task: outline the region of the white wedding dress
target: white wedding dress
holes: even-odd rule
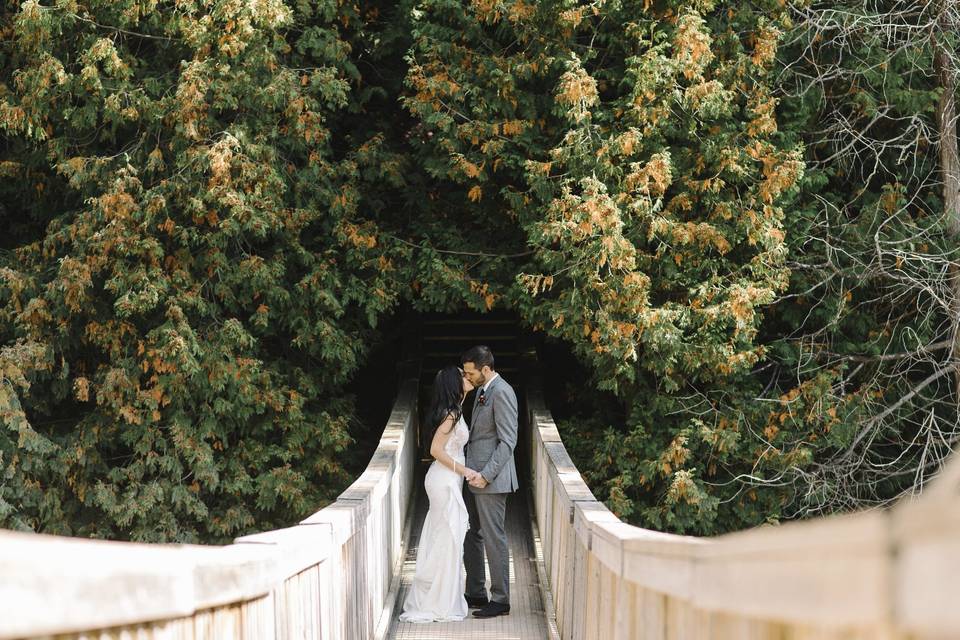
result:
[[[435,460],[427,471],[424,484],[429,501],[429,507],[424,521],[418,546],[414,576],[403,605],[403,612],[400,616],[401,621],[418,623],[456,621],[462,620],[467,616],[468,608],[464,595],[466,575],[463,563],[463,545],[465,535],[469,528],[468,513],[462,496],[463,476]],[[462,416],[446,442],[445,450],[459,465],[464,463],[464,446],[469,438],[469,431]]]

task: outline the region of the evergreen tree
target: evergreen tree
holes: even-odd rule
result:
[[[738,440],[738,423],[709,394],[733,395],[739,404],[755,386],[750,372],[765,350],[755,339],[763,308],[788,284],[782,204],[804,171],[796,141],[778,135],[770,77],[779,36],[777,3],[623,2],[579,6],[568,3],[473,2],[468,13],[452,2],[420,3],[408,81],[413,95],[406,101],[429,134],[427,166],[435,176],[458,184],[468,218],[484,220],[485,237],[522,240],[534,253],[515,265],[519,278],[499,276],[499,287],[483,280],[476,289],[519,309],[531,326],[564,340],[592,370],[597,386],[614,392],[625,420],[591,443],[595,458],[578,461],[599,493],[622,515],[649,526],[704,532],[717,530],[716,511],[721,495],[706,483],[726,480],[756,459],[753,439]],[[780,452],[774,465],[787,466],[810,459],[800,446]],[[733,519],[738,523],[764,517],[767,503]],[[695,416],[713,411],[710,425]],[[499,264],[490,263],[490,277],[497,278]]]
[[[25,1],[0,6],[0,215],[8,231],[0,252],[0,527],[145,540],[220,541],[250,530],[285,525],[320,507],[342,489],[363,454],[351,446],[352,401],[344,388],[377,340],[379,323],[401,305],[428,311],[514,309],[528,327],[570,348],[591,381],[568,389],[578,413],[562,424],[565,441],[592,488],[616,513],[637,524],[680,532],[716,533],[777,519],[877,504],[920,486],[956,442],[957,316],[956,3],[686,0],[310,2],[211,0]]]
[[[371,97],[352,56],[364,21],[377,17],[337,3],[177,2],[174,8],[149,0],[44,5],[29,0],[4,9],[5,46],[0,63],[0,128],[4,133],[4,198],[15,241],[2,266],[2,352],[0,524],[15,528],[152,541],[224,540],[249,529],[277,527],[316,509],[342,489],[351,403],[341,389],[374,337],[378,318],[395,302],[397,288],[383,247],[356,215],[362,192],[375,198],[381,167],[376,136],[361,141],[346,125]]]

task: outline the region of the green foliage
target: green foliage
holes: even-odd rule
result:
[[[382,246],[356,214],[378,162],[376,137],[340,149],[335,137],[352,133],[346,126],[331,130],[330,119],[363,106],[367,96],[353,90],[361,75],[349,55],[362,19],[353,8],[276,2],[178,3],[176,11],[159,8],[156,2],[130,1],[91,4],[24,2],[2,17],[10,45],[4,51],[0,89],[0,130],[5,131],[4,186],[9,218],[34,221],[4,266],[2,295],[4,423],[0,438],[4,479],[0,487],[0,523],[15,528],[154,541],[226,540],[246,530],[282,525],[321,506],[343,487],[351,400],[341,390],[374,337],[378,318],[395,304],[397,288]]]
[[[581,429],[590,429],[591,454],[577,461],[596,491],[617,513],[648,526],[700,533],[715,533],[772,520],[885,504],[906,491],[918,491],[956,441],[957,418],[953,368],[946,348],[953,324],[943,297],[958,241],[946,234],[937,157],[928,144],[939,90],[927,70],[933,66],[930,41],[893,15],[902,4],[850,2],[803,4],[795,14],[778,17],[786,48],[758,47],[775,66],[778,83],[765,89],[778,100],[770,139],[782,149],[803,148],[807,167],[781,207],[790,213],[780,221],[791,278],[755,325],[751,339],[758,347],[750,374],[713,379],[687,377],[679,393],[665,394],[667,387],[618,394],[628,416],[605,424],[605,438],[596,438],[598,407],[586,403],[564,425],[567,441],[579,439]],[[688,335],[678,341],[680,353],[695,353],[697,364],[711,361]],[[923,25],[930,15],[910,13],[909,19]],[[678,508],[676,497],[690,495],[687,506]]]
[[[472,15],[447,2],[424,3],[415,28],[407,105],[430,135],[423,167],[460,187],[474,216],[483,217],[492,237],[524,239],[532,254],[508,274],[490,273],[490,289],[517,308],[533,327],[566,342],[589,368],[598,388],[612,391],[625,409],[625,421],[604,431],[593,419],[567,431],[565,438],[574,450],[593,450],[592,459],[577,459],[601,495],[619,513],[649,526],[704,532],[715,530],[719,498],[707,483],[712,447],[702,440],[695,415],[684,400],[694,389],[737,390],[765,352],[756,339],[764,305],[771,304],[788,283],[782,203],[794,193],[804,170],[797,144],[778,135],[770,76],[780,32],[777,3],[618,2],[581,6],[560,2],[472,3]],[[746,443],[725,454],[738,462],[753,455]]]
[[[333,497],[350,477],[353,401],[344,389],[378,337],[377,326],[401,304],[428,311],[515,309],[530,328],[565,345],[579,361],[563,437],[593,489],[616,513],[638,524],[681,532],[714,533],[787,517],[883,502],[905,489],[925,450],[914,445],[925,411],[949,422],[949,394],[934,386],[899,403],[943,359],[926,347],[943,338],[944,312],[935,293],[958,247],[943,231],[933,154],[919,141],[908,167],[901,142],[927,126],[938,97],[928,44],[891,44],[854,0],[840,13],[809,2],[698,0],[599,1],[441,0],[348,3],[126,0],[88,3],[28,0],[0,7],[0,215],[10,232],[0,243],[0,474],[0,527],[142,540],[221,541],[246,531],[289,523]],[[850,459],[868,460],[874,470],[900,466],[882,477],[851,466]],[[912,349],[918,357],[908,361],[876,356]]]
[[[925,3],[908,12],[899,0],[871,3],[845,1],[836,3],[811,3],[801,15],[782,54],[782,131],[805,145],[809,169],[787,228],[794,263],[790,292],[771,309],[765,338],[770,344],[780,385],[810,398],[807,404],[833,416],[824,429],[810,429],[807,438],[816,463],[802,480],[803,493],[792,507],[795,514],[806,515],[884,504],[906,491],[918,491],[950,452],[958,425],[955,368],[944,342],[956,328],[947,283],[960,243],[949,234],[951,212],[944,210],[935,111],[942,88],[928,70],[934,67],[931,33],[916,26],[936,23],[937,3]],[[950,43],[956,61],[956,34],[940,34]]]

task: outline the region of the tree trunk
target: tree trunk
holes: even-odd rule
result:
[[[958,152],[956,95],[957,83],[957,64],[948,34],[955,33],[951,13],[957,0],[941,0],[938,4],[938,22],[933,38],[934,62],[942,92],[937,107],[937,120],[939,135],[940,158],[943,181],[944,212],[947,217],[947,229],[949,237],[956,242],[960,242],[960,156]],[[953,254],[949,281],[950,328],[953,345],[950,352],[951,361],[956,369],[956,391],[960,399],[960,270],[957,263],[957,256]]]

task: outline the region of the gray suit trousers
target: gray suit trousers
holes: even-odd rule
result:
[[[463,491],[463,495],[469,516],[470,527],[464,539],[464,563],[466,571],[466,595],[470,597],[486,597],[484,564],[485,556],[489,564],[491,583],[490,600],[509,605],[509,553],[505,523],[507,493],[477,494],[473,493],[465,482]]]

